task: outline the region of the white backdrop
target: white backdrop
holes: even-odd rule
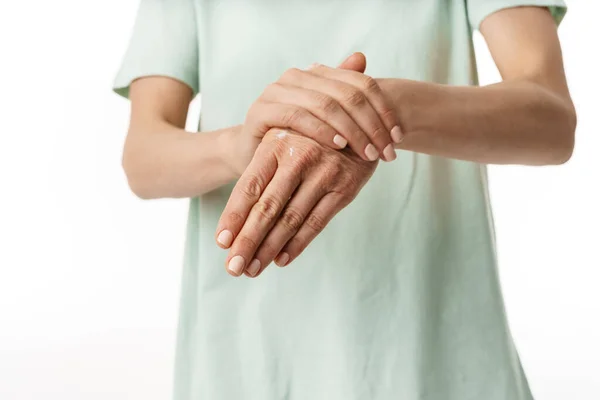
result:
[[[14,0],[0,4],[0,324],[0,400],[54,399],[71,400],[169,399],[170,394],[184,228],[187,202],[171,200],[144,202],[129,193],[119,160],[128,120],[128,104],[111,93],[111,82],[127,43],[138,1]],[[497,224],[501,273],[509,319],[531,386],[538,400],[578,399],[585,400],[600,399],[600,233],[599,159],[595,156],[600,146],[598,96],[600,92],[598,50],[600,5],[596,1],[571,0],[568,14],[560,30],[569,82],[579,115],[576,151],[570,163],[559,167],[491,167],[492,198]],[[480,36],[476,40],[482,84],[500,79]],[[189,121],[193,129],[200,106],[196,100]]]

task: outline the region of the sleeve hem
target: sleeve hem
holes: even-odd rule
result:
[[[172,73],[161,71],[146,71],[142,73],[132,73],[115,79],[112,89],[114,93],[126,99],[129,99],[129,92],[131,83],[135,80],[139,78],[154,76],[166,77],[169,78],[174,79],[184,84],[192,89],[194,98],[200,91],[198,82],[190,76],[185,76],[181,74]]]
[[[520,0],[514,0],[512,1],[490,1],[474,10],[469,10],[469,20],[473,30],[479,30],[481,23],[490,15],[501,10],[510,8],[531,6],[544,7],[548,8],[557,26],[559,26],[567,12],[567,8],[563,0],[526,1]]]

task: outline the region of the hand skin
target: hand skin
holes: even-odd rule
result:
[[[235,237],[225,264],[228,272],[235,277],[245,272],[249,276],[257,276],[279,253],[278,262],[282,266],[292,261],[322,230],[337,213],[352,201],[375,170],[377,163],[362,160],[351,150],[336,150],[323,146],[311,139],[293,132],[271,129],[264,137],[251,162],[235,186],[218,224],[216,239],[221,247],[228,248]]]
[[[337,68],[331,68],[323,65],[315,64],[306,69],[290,68],[276,81],[269,85],[250,107],[247,113],[240,138],[237,142],[234,170],[241,175],[265,133],[272,127],[289,128],[326,146],[335,149],[345,148],[347,144],[365,160],[374,161],[381,157],[386,161],[393,161],[396,157],[392,137],[399,143],[401,135],[396,118],[396,114],[375,80],[363,73],[366,67],[366,59],[362,53],[355,53],[350,56]]]

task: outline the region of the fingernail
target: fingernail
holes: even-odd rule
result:
[[[286,265],[290,258],[289,254],[284,252],[280,254],[275,260],[276,265],[282,267]]]
[[[233,257],[230,261],[228,265],[228,269],[236,275],[240,275],[242,272],[244,268],[245,262],[244,258],[238,255]]]
[[[333,142],[338,146],[341,148],[345,148],[347,144],[347,140],[345,138],[338,134],[336,134],[333,139]]]
[[[316,67],[320,65],[317,63],[313,63],[307,67],[306,70],[310,70],[315,68]]]
[[[396,153],[393,144],[390,143],[385,147],[383,151],[383,155],[386,161],[392,161],[396,159]]]
[[[218,235],[217,239],[218,243],[222,245],[227,248],[232,244],[233,239],[233,235],[230,231],[226,230],[224,230]]]
[[[248,268],[247,269],[248,273],[253,277],[259,272],[261,265],[260,261],[258,259],[254,259],[250,264]]]
[[[378,157],[379,159],[379,154],[374,145],[372,144],[368,144],[365,148],[365,154],[370,161],[375,161]]]
[[[403,135],[399,126],[394,126],[391,131],[391,136],[392,140],[396,143],[400,143],[403,139]]]

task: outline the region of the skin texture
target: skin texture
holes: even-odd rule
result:
[[[140,197],[191,197],[205,193],[239,177],[239,181],[221,218],[215,237],[229,239],[221,247],[231,249],[226,262],[241,254],[244,259],[242,269],[245,274],[256,254],[262,271],[279,248],[281,262],[285,252],[288,257],[287,264],[297,257],[325,224],[353,198],[371,175],[363,172],[376,167],[376,162],[365,161],[348,149],[337,150],[291,130],[284,140],[293,141],[293,146],[277,144],[283,140],[267,129],[260,152],[261,158],[252,158],[257,147],[247,146],[245,155],[251,167],[237,165],[230,150],[241,136],[258,142],[240,126],[196,135],[189,134],[182,129],[192,91],[181,83],[165,78],[151,77],[138,80],[131,86],[132,118],[124,153],[123,164],[132,190]],[[402,131],[403,139],[395,148],[483,163],[541,165],[565,163],[573,152],[576,116],[564,75],[561,51],[554,22],[546,8],[520,7],[500,11],[488,17],[480,27],[504,81],[487,87],[458,87],[396,79],[379,79],[375,81],[392,108]],[[354,66],[344,70],[321,67],[316,68],[340,81],[365,78],[358,64],[363,62],[358,54],[347,61]],[[284,206],[297,203],[302,198],[319,205],[310,214],[286,212]],[[334,195],[347,177],[339,172],[339,166],[357,178],[342,194]],[[288,177],[300,186],[289,201],[290,189],[280,177]],[[246,192],[241,186],[253,179],[259,183]],[[320,155],[315,159],[305,155],[312,152]],[[290,147],[294,147],[294,156],[287,157]],[[264,181],[257,181],[258,171],[263,174]],[[363,128],[364,137],[369,137],[369,128]],[[233,275],[240,275],[240,270],[228,271]],[[350,137],[352,149],[358,148]],[[272,159],[279,161],[274,170]],[[330,166],[321,169],[319,163]]]
[[[281,136],[279,129],[271,129],[264,137],[251,162],[234,188],[219,223],[217,241],[221,247],[226,248],[230,245],[230,239],[235,238],[226,261],[230,275],[238,276],[245,271],[247,276],[257,276],[279,253],[278,264],[285,266],[306,247],[324,228],[335,214],[350,203],[374,172],[377,163],[362,160],[354,152],[347,150],[334,150],[321,145],[311,139],[291,132]]]
[[[396,114],[375,80],[363,74],[366,67],[366,61],[362,55],[352,55],[336,69],[317,64],[313,64],[305,70],[290,68],[275,82],[269,85],[251,106],[245,118],[239,143],[234,169],[239,175],[243,172],[266,132],[273,127],[290,128],[312,139],[325,146],[338,150],[348,145],[364,160],[374,161],[381,157],[388,162],[396,158],[391,136],[394,126],[399,131]]]

